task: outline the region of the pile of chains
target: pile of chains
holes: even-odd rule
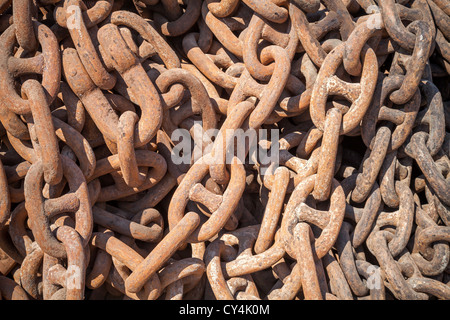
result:
[[[450,299],[450,0],[209,0],[0,0],[0,298],[8,300],[122,300],[211,300],[215,299],[260,300],[375,300]],[[247,138],[239,142],[223,134],[227,131],[258,132],[258,146],[279,161],[265,162],[253,155]],[[187,131],[191,150],[181,149],[180,131]],[[235,145],[245,146],[243,158],[234,149]],[[189,156],[189,150],[201,152],[201,157]],[[177,162],[188,154],[188,162]]]

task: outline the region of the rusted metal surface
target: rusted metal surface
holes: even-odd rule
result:
[[[450,11],[448,1],[440,0],[147,0],[143,1],[13,0],[0,3],[0,300],[158,300],[311,300],[450,300]],[[256,132],[257,148],[252,150],[250,132]],[[238,131],[249,135],[235,136]]]

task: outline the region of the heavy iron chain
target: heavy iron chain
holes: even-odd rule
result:
[[[329,300],[450,299],[450,2],[446,0],[103,0],[2,0],[0,10],[0,298],[9,300],[196,299],[279,300],[324,299]],[[278,163],[254,159],[247,140],[236,141],[245,147],[240,157],[227,131],[274,130],[280,137],[258,135],[259,146],[278,158]],[[202,154],[179,164],[173,156],[182,143],[175,136],[182,129],[189,133],[190,151]]]

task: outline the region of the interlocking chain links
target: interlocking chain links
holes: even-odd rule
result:
[[[179,36],[183,34],[193,26],[196,22],[201,14],[201,8],[202,4],[201,0],[188,0],[186,9],[179,18],[173,21],[169,21],[164,15],[154,14],[155,21],[159,26],[161,33],[166,36],[174,37]]]
[[[447,31],[449,12],[445,1],[429,0],[393,1],[241,0],[135,0],[131,6],[123,1],[0,1],[0,192],[0,273],[0,296],[6,299],[193,299],[449,299],[449,185],[448,82],[450,55]],[[228,132],[256,130],[260,148],[279,158],[268,163],[250,153],[251,147]],[[175,164],[175,149],[189,141],[194,155],[188,163]],[[187,141],[172,140],[177,130],[188,130]],[[278,130],[279,137],[264,136],[261,130]],[[243,157],[234,149],[237,143],[243,145]]]
[[[98,34],[97,36],[98,29],[95,23],[88,31],[82,12],[81,6],[85,3],[79,0],[69,0],[64,2],[64,9],[66,13],[66,19],[71,20],[66,26],[69,32],[79,57],[82,62],[84,67],[95,85],[102,89],[107,90],[112,89],[116,82],[115,76],[110,74],[106,69],[97,51],[98,45],[93,41],[97,41]],[[108,12],[104,13],[106,17]],[[111,5],[112,1],[110,1],[110,9]]]
[[[195,212],[188,212],[167,236],[163,238],[147,257],[142,261],[126,280],[125,284],[128,290],[129,291],[134,293],[139,291],[148,279],[150,279],[163,265],[177,249],[184,245],[188,238],[200,223],[200,218]]]
[[[56,264],[47,269],[47,278],[50,282],[61,285],[65,290],[65,300],[83,300],[85,287],[86,258],[82,241],[79,233],[72,228],[67,226],[60,226],[55,230],[57,239],[62,242],[67,253],[67,268],[65,268],[60,264]]]
[[[317,180],[317,175],[312,175],[298,184],[293,193],[295,197],[291,197],[285,210],[285,215],[281,223],[282,237],[286,247],[286,251],[291,255],[295,257],[290,239],[293,235],[293,229],[298,222],[306,221],[314,224],[322,230],[320,237],[315,242],[315,251],[319,259],[321,258],[329,251],[336,240],[341,225],[344,217],[345,205],[345,197],[344,192],[339,183],[335,179],[333,182],[330,199],[330,207],[329,211],[322,211],[311,208],[305,203],[306,199],[313,190]]]
[[[33,164],[30,168],[25,179],[25,196],[26,200],[25,205],[29,216],[31,227],[39,245],[45,253],[58,258],[65,258],[67,255],[66,251],[61,243],[57,241],[50,228],[49,219],[56,214],[64,212],[71,212],[75,213],[75,229],[82,238],[83,247],[89,242],[93,227],[93,221],[88,189],[86,181],[81,171],[72,160],[62,155],[63,173],[71,192],[58,198],[52,199],[43,199],[41,188],[44,173],[43,168],[43,164],[39,161]]]
[[[334,166],[329,166],[329,163],[335,163],[339,135],[347,134],[356,128],[359,124],[367,110],[370,104],[377,80],[378,72],[378,65],[374,51],[369,48],[364,55],[364,67],[361,72],[361,80],[360,84],[355,84],[345,83],[335,75],[336,71],[343,60],[345,49],[345,43],[340,44],[329,53],[323,63],[324,65],[320,70],[317,77],[312,94],[310,107],[311,113],[311,118],[317,128],[324,132],[323,143],[321,150],[322,155],[318,170],[318,175],[319,179],[314,191],[316,197],[320,200],[324,200],[328,197],[332,179],[334,172]],[[348,111],[344,114],[338,109],[332,109],[325,114],[325,107],[328,96],[336,94],[340,95],[353,102]]]
[[[193,233],[189,235],[188,242],[202,242],[214,236],[225,224],[231,215],[237,208],[239,200],[244,192],[245,184],[245,171],[243,165],[238,158],[235,157],[231,165],[230,174],[230,180],[226,189],[223,194],[219,207],[212,214],[207,221],[201,224]],[[174,194],[169,205],[168,214],[169,228],[171,229],[176,227],[183,217],[185,209],[191,196],[192,188],[205,177],[209,169],[209,165],[205,163],[205,159],[199,159],[186,174]]]
[[[443,107],[440,93],[436,91],[436,87],[431,82],[426,82],[422,84],[422,91],[426,97],[427,104],[429,108],[418,116],[418,126],[426,122],[429,126],[429,131],[420,131],[412,133],[411,140],[405,145],[405,152],[411,156],[416,162],[440,199],[446,204],[450,205],[448,182],[437,168],[435,163],[432,159],[432,155],[436,155],[437,151],[444,141],[445,136],[444,131],[444,124],[442,120],[443,114]]]
[[[167,168],[167,164],[162,156],[154,152],[147,150],[136,150],[136,162],[139,167],[151,167],[152,169],[147,172],[144,182],[135,188],[128,186],[125,182],[122,176],[115,176],[115,184],[101,188],[97,200],[99,202],[104,202],[122,198],[151,188],[159,182],[165,175]],[[97,162],[96,169],[91,177],[90,176],[89,182],[93,181],[98,178],[108,174],[113,174],[120,170],[120,161],[118,155],[113,155],[102,159]]]
[[[413,50],[415,46],[416,41],[416,37],[413,32],[405,27],[402,23],[400,19],[399,10],[402,6],[397,4],[393,1],[390,0],[379,3],[382,14],[383,22],[386,27],[386,30],[389,34],[399,45],[408,50]],[[429,8],[426,1],[416,1],[415,3],[417,7],[421,9],[422,13],[429,11]],[[430,21],[428,16],[422,16],[424,21]]]
[[[448,244],[444,242],[438,243],[440,242],[433,243],[433,240],[425,240],[424,233],[421,238],[417,238],[417,244],[413,250],[411,256],[419,269],[423,275],[436,275],[441,273],[444,265],[448,264],[447,260],[449,259],[450,255]],[[426,208],[419,206],[417,210],[416,220],[419,230],[431,230],[440,232],[443,229],[445,235],[446,227],[438,226],[434,220],[429,215],[427,211],[434,211],[435,209],[429,206]],[[431,252],[427,248],[432,245],[435,252]]]
[[[141,255],[131,248],[125,243],[117,238],[110,232],[99,233],[94,233],[91,241],[93,245],[106,252],[111,256],[119,261],[129,269],[129,270],[134,271],[137,267],[144,259]],[[123,285],[117,289],[130,298],[138,300],[152,300],[157,298],[161,293],[161,283],[158,275],[153,275],[144,285],[144,289],[136,294],[131,292]],[[110,277],[105,281],[114,282]],[[130,275],[128,270],[127,277]],[[128,278],[121,280],[124,281]]]
[[[19,96],[15,88],[15,79],[25,74],[42,74],[42,84],[45,93],[46,103],[51,104],[59,90],[60,84],[61,69],[58,43],[54,35],[48,27],[34,20],[33,25],[33,32],[36,36],[41,47],[41,53],[29,58],[22,58],[14,53],[17,43],[16,34],[15,36],[16,25],[12,25],[0,36],[2,47],[0,54],[1,74],[1,94],[2,100],[5,105],[2,108],[2,124],[7,128],[9,133],[20,139],[29,139],[29,133],[24,123],[16,115],[24,115],[31,112],[29,102]]]
[[[180,67],[180,59],[175,52],[159,33],[148,23],[138,15],[134,13],[120,10],[121,11],[116,11],[111,14],[110,19],[111,23],[120,26],[124,26],[136,30],[143,39],[155,49],[153,54],[157,54],[162,60],[167,69]]]
[[[231,283],[239,279],[245,279],[247,283],[244,287],[246,294],[244,299],[259,299],[259,294],[252,289],[252,284],[253,280],[250,273],[265,269],[280,259],[284,253],[283,245],[277,240],[271,249],[256,255],[252,255],[252,248],[257,236],[259,229],[259,225],[254,225],[224,234],[212,242],[205,252],[205,258],[207,275],[213,285],[212,289],[217,299],[242,299],[242,294],[233,292]],[[221,262],[221,259],[230,260],[230,253],[237,256],[229,262]],[[239,251],[233,252],[233,246],[239,245]]]

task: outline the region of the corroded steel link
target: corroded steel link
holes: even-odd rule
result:
[[[407,30],[401,21],[399,14],[399,10],[394,0],[389,0],[385,1],[380,1],[379,5],[381,10],[383,20],[386,30],[392,39],[404,48],[411,51],[414,49],[415,45],[416,37],[411,31]]]
[[[386,156],[389,143],[391,139],[391,130],[387,127],[383,126],[378,129],[377,134],[373,139],[370,146],[366,151],[356,180],[356,184],[351,197],[353,201],[360,203],[366,200],[379,174],[382,165]]]
[[[189,59],[209,80],[218,85],[224,88],[231,89],[235,87],[238,80],[234,77],[229,75],[217,67],[212,60],[208,58],[198,45],[198,34],[192,33],[188,33],[183,39],[183,49],[185,53]]]
[[[5,10],[6,10],[11,6],[12,0],[2,0],[0,3],[0,13],[2,13],[2,15]]]
[[[291,193],[296,185],[305,178],[317,172],[318,162],[318,156],[320,152],[320,148],[316,149],[308,160],[294,156],[288,151],[298,145],[306,138],[304,133],[296,131],[288,134],[279,140],[279,148],[280,152],[279,165],[287,168],[293,171],[288,170],[289,176],[289,180],[287,183],[287,193]],[[271,163],[266,170],[263,180],[263,184],[268,190],[272,190],[275,178],[274,174],[276,169],[274,163]],[[293,176],[294,172],[297,174]],[[293,178],[293,184],[291,179],[291,178]],[[307,158],[308,156],[303,157]]]
[[[331,1],[333,0],[324,0],[323,2],[326,7],[331,11],[336,12],[340,23],[340,29],[339,27],[340,34],[343,40],[347,40],[349,36],[355,27],[353,22],[352,17],[344,4],[341,0]]]
[[[326,300],[331,300],[335,297],[329,297],[332,295],[336,296],[339,300],[352,300],[353,296],[350,287],[347,282],[343,272],[340,266],[333,253],[331,252],[324,256],[323,260],[323,264],[324,272],[328,275],[330,279],[329,284],[329,290],[332,293],[326,292],[325,294]]]
[[[187,213],[163,240],[157,244],[157,245],[151,252],[136,268],[127,279],[125,283],[126,287],[130,292],[135,293],[139,291],[145,283],[147,281],[157,272],[176,250],[186,242],[188,238],[200,223],[200,217],[194,212]]]
[[[261,85],[253,79],[246,69],[239,79],[237,86],[230,97],[229,104],[229,108],[233,108],[240,102],[251,96],[258,97],[260,100],[250,115],[248,126],[252,129],[257,129],[266,121],[275,107],[278,99],[281,95],[283,87],[288,82],[290,71],[290,61],[286,51],[280,47],[276,46],[270,46],[263,49],[261,53],[261,62],[265,64],[265,61],[275,59],[275,64],[274,71],[267,85]],[[252,85],[248,83],[252,81]]]
[[[206,1],[209,12],[210,11],[216,16],[220,18],[226,17],[231,15],[239,5],[240,1],[238,0],[221,0],[218,2],[215,0],[208,0]]]
[[[67,253],[67,269],[64,269],[61,276],[64,281],[64,286],[66,290],[65,294],[66,300],[84,300],[85,281],[86,265],[83,240],[75,230],[67,226],[61,226],[56,229],[56,238],[63,243],[64,246]],[[49,272],[58,265],[51,267],[48,271]]]
[[[424,68],[430,53],[430,49],[432,44],[433,38],[429,24],[427,22],[419,20],[412,23],[408,26],[408,30],[411,30],[416,36],[416,40],[413,53],[407,64],[405,78],[399,90],[397,90],[391,93],[390,98],[395,104],[404,104],[412,98],[419,85],[420,80],[422,77]]]
[[[397,263],[392,256],[388,247],[388,241],[393,235],[386,231],[379,231],[372,234],[369,238],[367,243],[371,252],[375,255],[382,269],[389,284],[389,288],[396,298],[404,300],[427,300],[428,296],[422,293],[416,293],[404,278],[401,272],[400,266]]]
[[[158,24],[162,34],[165,36],[174,37],[179,36],[185,33],[193,26],[194,26],[198,19],[201,15],[202,0],[188,0],[186,9],[179,18],[174,21],[170,21],[162,15],[154,14],[155,23]]]
[[[444,107],[441,94],[437,88],[432,82],[423,80],[419,87],[422,94],[426,99],[427,108],[418,113],[415,124],[416,128],[421,129],[425,126],[428,126],[427,130],[429,137],[426,142],[427,149],[432,156],[435,156],[444,143],[445,137],[445,122]],[[407,143],[405,146],[405,152],[409,153],[409,147]]]
[[[428,3],[428,4],[432,14],[437,27],[445,36],[447,39],[450,35],[449,31],[450,23],[450,18],[434,1],[430,0],[426,2]]]
[[[411,141],[408,145],[408,153],[413,157],[420,168],[426,177],[427,180],[430,184],[437,195],[446,205],[450,205],[450,184],[448,180],[444,177],[438,168],[431,155],[427,147],[426,142],[429,137],[426,132],[418,132],[411,137]]]
[[[325,121],[325,109],[326,101],[329,95],[340,94],[353,103],[352,106],[343,116],[340,134],[347,134],[358,126],[369,106],[376,86],[378,74],[378,65],[374,51],[368,48],[364,58],[363,69],[361,75],[361,80],[359,84],[347,83],[338,78],[335,74],[337,69],[342,64],[345,48],[345,43],[342,43],[328,54],[324,62],[324,66],[319,71],[314,88],[312,93],[310,109],[311,118],[317,128],[323,130]]]
[[[145,177],[138,173],[136,156],[134,152],[133,146],[138,147],[142,146],[148,142],[155,134],[161,122],[161,117],[156,116],[152,111],[161,112],[159,96],[141,66],[137,64],[129,70],[122,70],[125,77],[129,77],[132,72],[137,69],[140,73],[141,82],[136,82],[137,78],[133,80],[134,85],[130,89],[141,103],[142,111],[142,115],[138,122],[137,116],[134,112],[128,111],[122,114],[119,119],[112,109],[110,103],[99,89],[94,87],[93,83],[86,83],[86,74],[80,77],[80,73],[70,78],[69,83],[73,88],[77,88],[76,92],[84,103],[97,125],[102,124],[101,130],[112,142],[118,142],[117,151],[121,160],[121,164],[122,170],[125,169],[124,176],[126,183],[131,187],[139,187],[144,183]],[[72,48],[64,50],[63,60],[65,65],[76,63],[81,67],[78,57]],[[94,106],[94,98],[100,98],[103,103],[102,107]],[[134,129],[130,133],[127,141],[125,132],[120,132],[126,128]],[[142,130],[149,124],[156,129],[154,132],[151,130]],[[145,91],[145,87],[150,88],[154,88],[154,92]],[[145,97],[152,97],[154,100],[144,100]],[[113,121],[105,121],[104,115]],[[125,125],[129,119],[133,125]],[[150,104],[157,99],[155,104]],[[119,128],[119,134],[116,133]],[[90,93],[85,95],[84,92]],[[128,116],[132,116],[133,120]]]
[[[0,229],[2,229],[5,224],[10,217],[11,211],[11,205],[9,193],[8,182],[7,176],[2,162],[0,160],[0,192],[1,196],[0,205]]]
[[[415,245],[418,252],[425,252],[426,248],[432,243],[438,241],[442,241],[449,242],[450,236],[450,231],[449,227],[439,226],[429,227],[424,229],[420,232],[415,240],[416,241]]]
[[[297,264],[299,264],[300,270],[300,274],[302,281],[302,290],[306,301],[307,300],[321,300],[323,299],[320,288],[319,280],[317,274],[315,262],[315,253],[312,248],[311,241],[315,240],[310,226],[306,223],[303,222],[298,224],[294,228],[294,241],[293,243],[297,249],[295,251],[297,260]]]
[[[135,147],[139,147],[148,143],[155,135],[161,123],[162,110],[160,98],[155,87],[149,79],[142,66],[127,46],[121,35],[117,26],[109,24],[99,29],[98,38],[100,44],[108,54],[102,57],[108,66],[115,69],[121,76],[129,87],[132,99],[141,109],[142,114],[135,128]]]
[[[240,246],[236,256],[233,260],[221,263],[224,277],[228,279],[236,277],[245,276],[268,268],[280,259],[285,253],[283,245],[279,240],[278,234],[277,233],[275,243],[268,249],[258,254],[253,255],[252,251],[260,229],[260,225],[254,225],[237,229],[224,234],[216,241],[223,242],[227,246]]]
[[[95,169],[96,165],[96,160],[94,152],[91,146],[87,140],[78,132],[74,128],[58,118],[52,117],[52,120],[55,131],[56,136],[68,146],[72,150],[79,162],[79,166],[82,172],[87,180],[93,173]]]
[[[362,52],[368,50],[367,45],[375,49],[381,39],[382,28],[376,28],[372,25],[372,21],[368,20],[366,22],[358,24],[352,32],[349,37],[345,43],[345,49],[343,61],[344,66],[346,71],[350,74],[354,76],[360,75],[362,70],[362,66],[360,57],[363,57]]]
[[[111,269],[112,261],[112,257],[108,253],[101,249],[98,249],[93,260],[93,263],[88,273],[87,271],[85,283],[87,288],[94,290],[100,287],[104,284]],[[106,229],[102,232],[113,234],[113,232]]]
[[[317,128],[313,126],[308,131],[305,136],[298,145],[296,152],[297,156],[304,158],[308,157],[318,145],[320,140],[321,140],[323,135],[323,131],[322,131]]]
[[[236,32],[243,31],[249,22],[239,17],[229,17],[226,19],[221,19],[217,17],[210,11],[209,12],[209,7],[205,1],[202,7],[202,16],[203,20],[209,29],[223,46],[238,58],[242,59],[243,53],[243,44],[242,39],[243,35],[237,36],[233,33]],[[199,39],[199,45],[201,40]]]
[[[163,157],[154,152],[146,150],[136,150],[136,161],[138,166],[143,167],[151,167],[152,169],[148,171],[145,181],[138,187],[134,188],[127,186],[121,176],[119,181],[123,181],[123,185],[110,185],[102,188],[98,197],[98,202],[102,202],[120,199],[151,188],[157,184],[164,176],[167,170],[167,165]],[[120,162],[117,154],[99,160],[93,174],[88,181],[89,182],[99,177],[115,172],[120,169]]]
[[[80,164],[80,168],[86,178],[91,177],[96,165],[96,161],[94,153],[88,141],[78,132],[66,123],[58,118],[51,117],[55,134],[57,138],[58,138],[69,146],[76,156]],[[35,151],[24,144],[24,142],[17,139],[11,135],[9,135],[9,140],[23,158],[31,163],[37,162],[39,158]],[[49,136],[49,131],[45,133]],[[51,167],[52,171],[55,168]],[[52,159],[53,162],[56,159]]]
[[[33,24],[34,30],[41,48],[41,53],[32,58],[24,59],[13,56],[17,41],[15,34],[16,27],[13,23],[0,37],[1,48],[0,51],[0,84],[1,92],[0,96],[7,106],[10,111],[22,115],[30,113],[30,107],[27,101],[21,98],[16,91],[14,78],[26,74],[42,74],[42,86],[44,89],[48,105],[55,99],[60,87],[61,71],[61,58],[57,39],[51,30],[46,26],[34,20]]]
[[[448,0],[132,0],[0,0],[0,299],[13,300],[450,300],[450,133],[450,91],[447,84],[450,73],[450,9]]]
[[[388,97],[396,88],[400,88],[405,79],[401,74],[387,77],[380,77],[375,90],[372,102],[362,121],[361,137],[368,148],[378,132],[377,125],[378,121],[390,121],[396,125],[391,135],[390,142],[386,152],[389,153],[399,148],[405,143],[415,124],[415,122],[420,106],[421,94],[417,89],[412,98],[403,105],[403,110],[398,108],[394,109],[390,107]]]
[[[44,90],[40,83],[35,80],[27,80],[22,87],[22,97],[29,101],[31,112],[33,128],[36,136],[35,149],[39,144],[39,148],[37,151],[42,162],[44,173],[44,180],[51,185],[54,185],[60,182],[63,176],[63,171],[60,153],[55,131],[51,117],[49,104],[48,106]]]
[[[43,261],[44,254],[40,248],[35,244],[35,249],[27,255],[23,261],[21,266],[20,283],[26,292],[34,299],[40,300],[42,298],[38,288],[39,284],[38,277],[39,269]]]
[[[69,6],[68,1],[59,2],[57,5],[56,10],[54,10],[54,17],[58,25],[64,28],[68,28],[67,21],[71,24],[78,22],[80,20],[76,20],[80,17],[75,15],[77,10],[81,9],[81,12],[83,19],[86,23],[86,27],[89,29],[98,24],[107,18],[113,8],[113,0],[106,0],[96,1],[94,5],[88,8],[84,2],[84,1],[79,0],[76,3],[72,2]],[[70,5],[74,5],[76,7],[69,8]]]
[[[429,294],[443,300],[450,300],[450,291],[449,286],[445,284],[436,280],[420,277],[422,278],[409,278],[407,281],[410,286],[417,292]]]
[[[258,80],[264,81],[268,81],[273,73],[278,59],[281,59],[278,54],[271,57],[263,58],[263,52],[269,48],[265,49],[261,52],[261,59],[270,60],[275,60],[275,64],[265,65],[265,63],[260,63],[257,56],[257,46],[262,34],[263,30],[266,25],[263,19],[258,14],[254,14],[249,24],[243,44],[243,61],[251,75]],[[294,27],[291,24],[289,35],[289,42],[284,49],[285,49],[291,61],[292,60],[298,41]]]
[[[366,261],[362,260],[356,260],[356,266],[359,273],[362,276],[366,279],[366,281],[371,279],[372,278],[374,274],[374,270],[376,270],[376,266],[373,265]],[[370,290],[370,300],[386,300],[386,292],[384,282],[383,275],[381,275],[380,284],[379,286],[373,286]]]
[[[351,226],[348,222],[344,221],[338,237],[336,243],[336,248],[338,252],[339,259],[339,263],[350,287],[353,293],[357,296],[362,296],[366,295],[369,291],[367,287],[363,282],[358,274],[357,263],[353,249],[352,242],[350,234],[352,230]]]
[[[285,252],[282,243],[276,240],[274,245],[263,252],[259,254],[242,257],[229,262],[223,263],[222,267],[224,272],[225,276],[230,277],[234,277],[248,274],[248,275],[268,268],[272,265],[277,261],[283,256]]]
[[[131,271],[135,270],[145,259],[137,252],[128,246],[127,244],[115,237],[110,233],[101,233],[97,232],[93,233],[91,241],[94,246],[103,250],[126,266]],[[159,297],[161,293],[161,283],[157,273],[144,284],[144,289],[137,293],[133,293],[127,290],[127,288],[123,285],[123,293],[130,298],[138,300],[153,300]]]
[[[397,161],[397,150],[387,154],[382,165],[380,169],[379,177],[379,181],[381,193],[382,198],[384,203],[388,206],[392,208],[396,208],[399,204],[399,200],[398,196],[395,192],[394,183],[395,185],[395,176]]]
[[[81,237],[84,247],[88,243],[93,227],[93,221],[86,181],[81,171],[73,161],[63,156],[61,156],[64,177],[67,179],[71,192],[62,197],[55,199],[43,199],[41,189],[43,178],[43,166],[41,162],[34,163],[30,168],[25,179],[25,194],[26,200],[25,205],[29,216],[31,227],[39,245],[45,253],[58,258],[65,258],[67,253],[63,245],[52,234],[49,223],[50,215],[62,212],[71,212],[75,213],[76,226],[75,229]]]
[[[61,82],[60,89],[60,93],[59,91],[58,97],[64,104],[66,110],[67,116],[67,123],[74,129],[79,132],[81,132],[84,126],[86,120],[86,116],[84,107],[81,102],[78,98],[72,91],[66,82]]]
[[[399,210],[394,212],[380,212],[377,218],[376,224],[374,228],[374,232],[388,225],[392,226],[396,226],[394,237],[389,240],[388,247],[393,257],[398,256],[406,246],[411,234],[414,220],[414,205],[413,194],[404,181],[396,182],[396,191],[399,196],[400,200]]]
[[[289,6],[290,14],[294,28],[296,29],[299,40],[306,52],[310,58],[316,65],[320,67],[325,59],[327,54],[323,49],[319,42],[313,34],[312,29],[308,21],[306,16],[296,5],[290,4]]]
[[[272,186],[272,192],[270,193],[258,237],[255,244],[255,252],[258,254],[263,252],[268,249],[273,240],[281,213],[289,181],[289,172],[287,168],[283,167],[280,167],[275,170],[274,179]]]
[[[148,209],[140,214],[136,215],[136,217],[141,217],[145,223],[143,224],[133,221],[136,219],[129,220],[96,206],[92,209],[94,222],[95,223],[111,230],[117,233],[131,237],[138,240],[149,242],[158,242],[162,237],[163,227],[161,217],[157,211],[153,209]],[[144,225],[153,221],[157,222],[149,226]],[[158,225],[158,220],[160,220]]]
[[[170,19],[168,20],[174,20],[178,18],[182,15],[182,10],[180,5],[177,0],[162,0],[161,2],[164,8],[167,15]],[[148,4],[152,4],[151,2],[154,2],[154,0],[149,0],[151,1],[143,1],[145,2],[149,2]]]
[[[78,0],[66,0],[64,4],[67,19],[72,19],[71,24],[67,26],[73,42],[82,63],[95,85],[104,90],[109,90],[113,88],[116,82],[115,76],[109,73],[105,67],[100,57],[95,44],[98,28],[94,26],[88,31],[84,18],[81,13],[81,7],[82,1]]]
[[[117,132],[118,116],[113,110],[111,105],[101,90],[93,82],[84,68],[76,50],[72,48],[66,48],[62,54],[62,59],[64,70],[64,75],[70,87],[79,98],[83,104],[97,128],[103,134],[106,139],[113,142],[117,142]]]
[[[187,259],[178,260],[165,267],[158,273],[161,283],[161,290],[167,289],[166,296],[176,296],[173,292],[179,291],[175,289],[178,283],[181,287],[179,300],[181,300],[184,296],[198,285],[205,272],[205,265],[202,259],[194,258],[185,258]]]
[[[243,0],[243,4],[244,3],[258,14],[259,14],[266,19],[273,22],[277,23],[281,23],[285,22],[288,18],[288,11],[287,9],[277,5],[273,1],[269,0]]]
[[[320,158],[317,170],[317,179],[314,188],[313,195],[316,200],[323,201],[329,197],[332,181],[335,171],[336,159],[338,150],[339,138],[339,134],[342,124],[343,116],[340,110],[333,108],[327,112],[323,133],[322,142],[320,149]]]
[[[211,155],[215,161],[209,166],[209,174],[216,182],[221,184],[229,182],[229,174],[226,168],[226,161],[227,149],[232,145],[230,139],[234,139],[235,130],[239,129],[255,106],[251,103],[247,101],[244,101],[240,103],[227,114],[227,117],[221,127],[219,133],[218,133],[211,150]],[[231,131],[234,134],[230,134]]]
[[[205,253],[205,257],[207,276],[210,281],[212,289],[216,298],[220,300],[227,299],[232,300],[236,298],[238,300],[259,298],[259,294],[255,289],[253,281],[249,273],[268,268],[272,264],[280,259],[284,252],[281,244],[274,245],[274,250],[268,250],[263,254],[253,256],[250,251],[256,239],[259,228],[258,224],[253,226],[245,227],[225,234],[211,243],[211,247],[208,246]],[[226,260],[230,260],[230,253],[232,246],[239,245],[239,249],[236,253],[236,257],[233,261],[227,262],[221,262],[221,259]],[[237,292],[236,281],[243,281],[246,288],[244,296]]]
[[[180,68],[180,59],[175,52],[159,33],[148,23],[138,15],[134,13],[126,11],[114,11],[110,17],[111,23],[119,26],[123,25],[135,30],[139,33],[139,35],[153,47],[158,55],[163,61],[167,69],[176,68]]]
[[[231,165],[230,176],[230,180],[228,186],[223,194],[221,203],[217,210],[211,216],[211,217],[192,233],[187,240],[189,242],[201,242],[211,238],[215,234],[222,228],[237,208],[239,200],[243,193],[245,188],[245,171],[243,166],[239,159],[234,157]],[[209,166],[203,162],[207,159],[199,159],[186,174],[182,181],[176,190],[169,205],[168,213],[169,229],[175,228],[184,216],[184,212],[189,200],[189,195],[193,186],[204,178],[208,172]]]
[[[433,251],[431,254],[428,248],[421,253],[414,248],[412,249],[411,257],[423,275],[430,276],[436,275],[442,273],[445,265],[447,265],[450,258],[450,249],[448,243],[442,242],[436,242],[432,244],[427,240],[427,247],[432,245]],[[437,225],[425,210],[417,206],[416,221],[419,229],[419,232],[426,229],[435,231],[442,227]],[[422,239],[426,241],[424,236]]]
[[[281,222],[281,233],[282,240],[286,246],[286,250],[291,256],[295,257],[292,246],[291,239],[295,225],[302,221],[311,223],[322,229],[322,233],[315,241],[314,249],[319,260],[328,252],[335,242],[338,236],[341,225],[344,217],[345,209],[345,197],[343,189],[336,180],[333,180],[331,191],[329,212],[325,211],[311,210],[305,203],[306,199],[313,190],[317,179],[317,175],[313,175],[300,182],[296,187],[290,198],[285,210],[284,216]]]
[[[9,278],[4,276],[0,275],[0,292],[2,296],[3,299],[8,300],[30,300],[25,290],[18,284],[12,279]]]
[[[293,0],[292,3],[299,7],[302,11],[309,13],[312,13],[317,12],[320,7],[320,1],[316,0]]]
[[[134,128],[139,119],[137,114],[131,111],[127,111],[120,116],[117,129],[119,138],[117,141],[117,149],[120,165],[121,173],[126,184],[130,187],[139,187],[145,180],[146,171],[139,170],[137,163],[134,145]]]
[[[382,197],[380,188],[376,182],[374,182],[363,208],[360,217],[356,220],[356,225],[353,232],[352,245],[356,248],[363,244],[371,231],[379,210],[382,206]],[[355,174],[342,181],[342,186],[346,195],[351,199],[351,192],[354,192],[358,177],[358,174]],[[348,203],[346,205],[346,214],[360,210],[360,209]]]
[[[28,0],[16,0],[12,2],[13,17],[14,21],[17,27],[16,30],[16,35],[17,41],[20,47],[29,52],[33,52],[37,49],[38,43],[36,37],[34,33],[34,29],[32,19],[34,12],[32,6],[34,5],[32,1]]]
[[[26,225],[26,219],[28,218],[28,214],[25,207],[25,202],[20,202],[16,207],[11,213],[11,222],[9,226],[9,233],[12,241],[18,252],[24,257],[32,250],[33,239],[29,237]]]
[[[227,284],[230,288],[231,292],[236,298],[236,300],[260,300],[258,291],[254,282],[248,275],[243,277],[238,277],[227,280]]]
[[[163,73],[156,79],[156,84],[163,94],[168,92],[169,88],[176,84],[181,84],[190,92],[191,98],[191,106],[193,114],[200,114],[202,118],[203,131],[211,130],[216,128],[218,119],[207,92],[200,80],[199,80],[189,72],[182,69],[174,68]]]
[[[205,253],[206,273],[214,295],[217,300],[234,300],[233,294],[228,286],[222,271],[221,264],[221,256],[226,254],[226,247],[224,242],[216,240],[209,245],[208,249]]]

